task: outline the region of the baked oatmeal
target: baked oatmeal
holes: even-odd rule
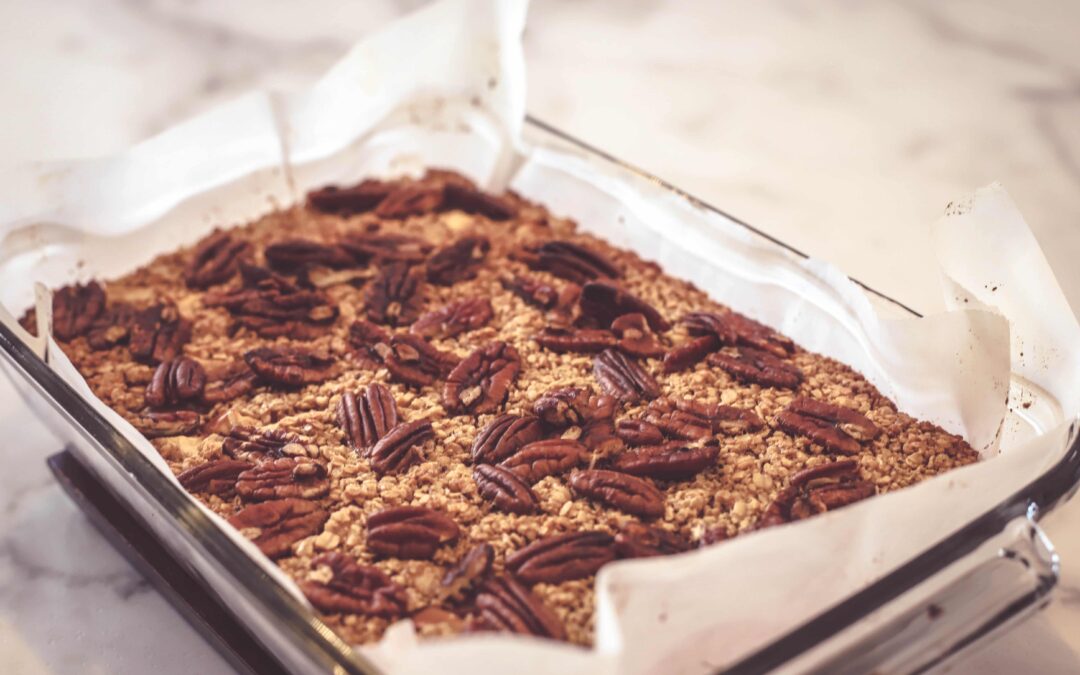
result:
[[[304,205],[277,211],[248,224],[214,232],[193,247],[168,254],[121,278],[66,287],[54,294],[54,335],[97,396],[144,432],[188,490],[235,526],[294,579],[328,623],[354,644],[376,641],[390,623],[410,616],[423,636],[500,629],[590,644],[593,636],[593,580],[598,568],[617,559],[674,554],[835,509],[978,460],[965,440],[902,413],[852,368],[802,349],[774,330],[710,299],[701,290],[513,194],[489,195],[458,174],[432,170],[420,179],[378,180],[312,192]]]

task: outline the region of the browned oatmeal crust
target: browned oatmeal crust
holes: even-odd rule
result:
[[[509,630],[591,644],[593,633],[593,578],[598,567],[618,558],[668,555],[847,505],[977,460],[977,453],[960,438],[902,413],[852,368],[798,347],[784,336],[711,300],[695,287],[512,194],[488,195],[457,174],[433,170],[420,180],[376,181],[313,192],[305,205],[275,212],[153,261],[123,278],[61,289],[55,296],[56,337],[97,396],[145,432],[188,490],[251,538],[298,582],[330,625],[355,644],[377,640],[392,620],[410,616],[423,636],[438,636],[473,630]]]

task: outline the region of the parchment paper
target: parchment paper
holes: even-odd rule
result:
[[[827,262],[802,259],[739,226],[624,170],[565,149],[535,146],[523,138],[524,66],[520,44],[526,5],[496,0],[445,0],[405,18],[359,44],[311,90],[298,93],[254,93],[157,136],[114,158],[17,168],[0,181],[14,188],[0,207],[0,301],[20,311],[33,301],[35,281],[51,287],[89,278],[118,276],[161,253],[195,241],[217,226],[239,223],[300,199],[311,187],[421,171],[426,165],[456,168],[488,187],[508,186],[698,285],[720,301],[778,328],[804,346],[857,367],[902,410],[965,436],[987,461],[808,521],[767,530],[677,557],[622,562],[605,567],[597,578],[596,645],[593,651],[529,638],[487,635],[418,643],[407,620],[392,627],[381,644],[361,649],[392,672],[472,672],[479,663],[492,673],[706,672],[764,643],[883,574],[991,506],[1059,459],[1080,403],[1080,329],[1027,226],[1002,189],[993,185],[952,206],[933,230],[950,312],[918,319],[885,319],[861,290]],[[166,474],[172,476],[149,442],[98,401],[98,408]],[[51,340],[47,360],[60,375],[92,399],[87,385]],[[233,534],[286,588],[296,587],[247,542]]]

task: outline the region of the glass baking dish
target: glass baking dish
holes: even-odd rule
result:
[[[866,587],[742,659],[717,668],[737,672],[761,672],[778,669],[831,672],[920,672],[945,664],[956,655],[1046,605],[1058,580],[1059,562],[1050,542],[1038,527],[1037,518],[1072,495],[1080,483],[1080,446],[1075,421],[1068,431],[1068,447],[1060,461],[1014,494]],[[145,516],[145,524],[197,577],[221,597],[243,625],[291,672],[378,673],[374,665],[344,642],[308,608],[275,581],[201,511],[78,392],[56,375],[43,359],[42,344],[25,343],[14,328],[0,323],[0,343],[6,365],[21,377],[20,390],[33,409],[79,459],[121,501]],[[668,184],[530,116],[523,132],[528,144],[572,153],[628,179],[648,182],[691,204],[719,222],[741,226],[772,245],[806,258],[802,252]],[[919,316],[913,309],[857,281],[885,316]],[[1038,410],[1011,412],[1029,427],[1038,428]]]

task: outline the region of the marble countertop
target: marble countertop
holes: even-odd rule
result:
[[[1080,188],[1080,47],[1075,37],[1080,5],[1063,1],[855,2],[828,0],[748,2],[535,2],[526,35],[532,113],[655,173],[926,313],[942,307],[927,228],[947,202],[995,179],[1005,185],[1029,220],[1074,307],[1080,307]],[[270,3],[247,0],[103,0],[99,2],[10,0],[0,4],[0,98],[6,105],[0,162],[109,153],[253,87],[291,88],[308,83],[335,61],[355,39],[419,3],[318,0],[302,3]],[[227,673],[228,667],[105,542],[52,482],[43,461],[58,445],[29,415],[5,378],[0,380],[0,431],[13,441],[0,448],[0,575],[0,672]],[[1043,521],[1064,559],[1064,585],[1050,609],[960,662],[954,670],[986,672],[1076,672],[1080,663],[1080,504],[1074,501]]]

